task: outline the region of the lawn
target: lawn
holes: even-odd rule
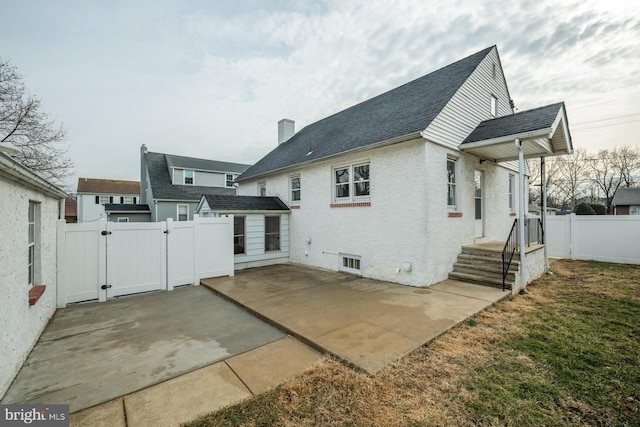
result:
[[[432,342],[390,365],[372,377],[354,370],[328,357],[309,370],[277,388],[189,423],[188,426],[372,426],[430,426],[434,425],[533,426],[595,425],[640,426],[640,266],[562,260],[553,264],[554,275],[546,275],[529,285],[530,293],[496,304]]]

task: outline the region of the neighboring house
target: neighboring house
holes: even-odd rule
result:
[[[136,181],[84,178],[79,178],[77,188],[77,220],[79,223],[96,221],[100,219],[107,219],[107,215],[105,209],[105,204],[137,204],[142,202],[139,199],[140,187],[140,183]]]
[[[289,217],[290,211],[287,205],[278,197],[240,196],[210,195],[203,195],[196,209],[195,213],[203,217],[209,217],[227,215],[234,215],[234,260],[236,269],[260,266],[277,263],[287,262],[289,257]]]
[[[108,221],[123,223],[124,222],[151,222],[151,212],[149,206],[146,204],[105,204],[104,206],[106,215]]]
[[[497,47],[493,46],[392,90],[311,124],[294,134],[289,119],[279,122],[279,145],[237,179],[240,195],[279,195],[290,207],[290,261],[415,286],[427,286],[447,279],[463,245],[500,241],[503,246],[518,212],[524,212],[529,202],[518,197],[520,188],[527,188],[522,159],[571,153],[572,147],[563,102],[514,114]],[[532,278],[545,266],[539,263],[525,274]]]
[[[70,197],[65,198],[65,219],[67,223],[77,223],[77,199]]]
[[[0,343],[0,398],[3,396],[56,309],[57,276],[56,257],[56,220],[64,218],[66,193],[10,157],[0,152],[0,239]]]
[[[614,215],[640,215],[640,188],[619,188],[616,192],[612,202],[612,204],[614,211]]]
[[[171,218],[177,221],[183,221],[192,220],[197,206],[203,194],[212,195],[236,195],[234,180],[249,167],[249,165],[225,162],[160,153],[148,152],[147,147],[143,144],[140,151],[141,165],[140,177],[141,175],[140,197],[141,201],[149,205],[151,212],[151,221],[157,222]]]

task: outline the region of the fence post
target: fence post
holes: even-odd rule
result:
[[[572,213],[570,214],[569,215],[569,259],[575,259],[575,241],[574,243],[575,234],[573,231],[574,226],[576,218],[576,214]]]
[[[194,226],[193,235],[194,235],[193,242],[193,246],[194,275],[194,285],[200,285],[201,274],[200,257],[200,250],[199,252],[201,238],[200,227],[202,227],[201,220],[198,214],[193,214],[193,228]]]
[[[105,302],[107,298],[107,289],[102,290],[101,285],[107,285],[108,274],[107,270],[108,264],[107,259],[108,255],[107,246],[108,235],[99,235],[98,262],[98,282],[96,285],[98,289],[98,302]],[[101,219],[96,222],[96,232],[100,234],[104,231],[107,232],[107,222],[105,219]]]
[[[227,226],[229,231],[230,247],[230,253],[228,254],[229,258],[229,277],[233,277],[235,273],[235,263],[234,248],[235,250],[234,241],[234,215],[227,215]]]
[[[172,264],[171,260],[172,252],[172,233],[174,228],[173,219],[171,218],[167,218],[165,224],[166,224],[165,231],[166,236],[165,241],[165,245],[166,253],[165,251],[166,277],[166,287],[169,292],[174,289],[173,279],[172,275],[175,274],[172,270]]]
[[[63,219],[57,221],[56,240],[57,251],[56,254],[56,290],[57,308],[66,308],[67,285],[66,280],[66,240],[65,227],[66,221]]]

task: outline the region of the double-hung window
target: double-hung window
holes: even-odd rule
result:
[[[98,204],[103,204],[110,203],[112,202],[112,198],[109,196],[102,195],[99,195],[95,196],[95,203]]]
[[[121,199],[123,199],[122,203],[127,204],[135,204],[135,197],[131,196],[125,196]]]
[[[280,216],[265,216],[265,251],[280,251]]]
[[[184,184],[187,185],[193,185],[194,183],[194,171],[192,170],[184,170]]]
[[[447,158],[447,174],[448,178],[447,191],[447,205],[450,210],[456,210],[457,207],[456,202],[456,159]]]
[[[234,254],[245,254],[245,216],[234,216]]]
[[[266,182],[263,181],[258,183],[258,195],[262,197],[265,197],[266,195]]]
[[[233,174],[226,174],[226,180],[225,178],[226,187],[233,187],[233,184],[234,178]]]
[[[301,187],[300,176],[296,175],[291,177],[291,204],[292,204],[296,205],[300,203],[301,199]]]
[[[178,221],[188,221],[189,211],[189,206],[185,204],[181,204],[177,205],[177,213]]]
[[[491,116],[493,117],[497,117],[498,113],[498,98],[493,95],[491,95],[490,102]]]
[[[368,200],[370,196],[370,163],[365,163],[335,168],[334,169],[333,179],[334,181],[334,200],[338,202],[345,202],[361,200]]]
[[[39,205],[34,202],[29,202],[28,213],[28,285],[34,285],[37,278],[35,277],[39,274],[38,269],[37,258],[39,255],[39,245],[38,241],[39,237]]]

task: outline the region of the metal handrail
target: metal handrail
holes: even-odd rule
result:
[[[502,277],[503,291],[507,290],[506,289],[506,278],[514,256],[516,249],[518,245],[517,238],[516,227],[518,219],[515,218],[508,237],[502,252]]]

